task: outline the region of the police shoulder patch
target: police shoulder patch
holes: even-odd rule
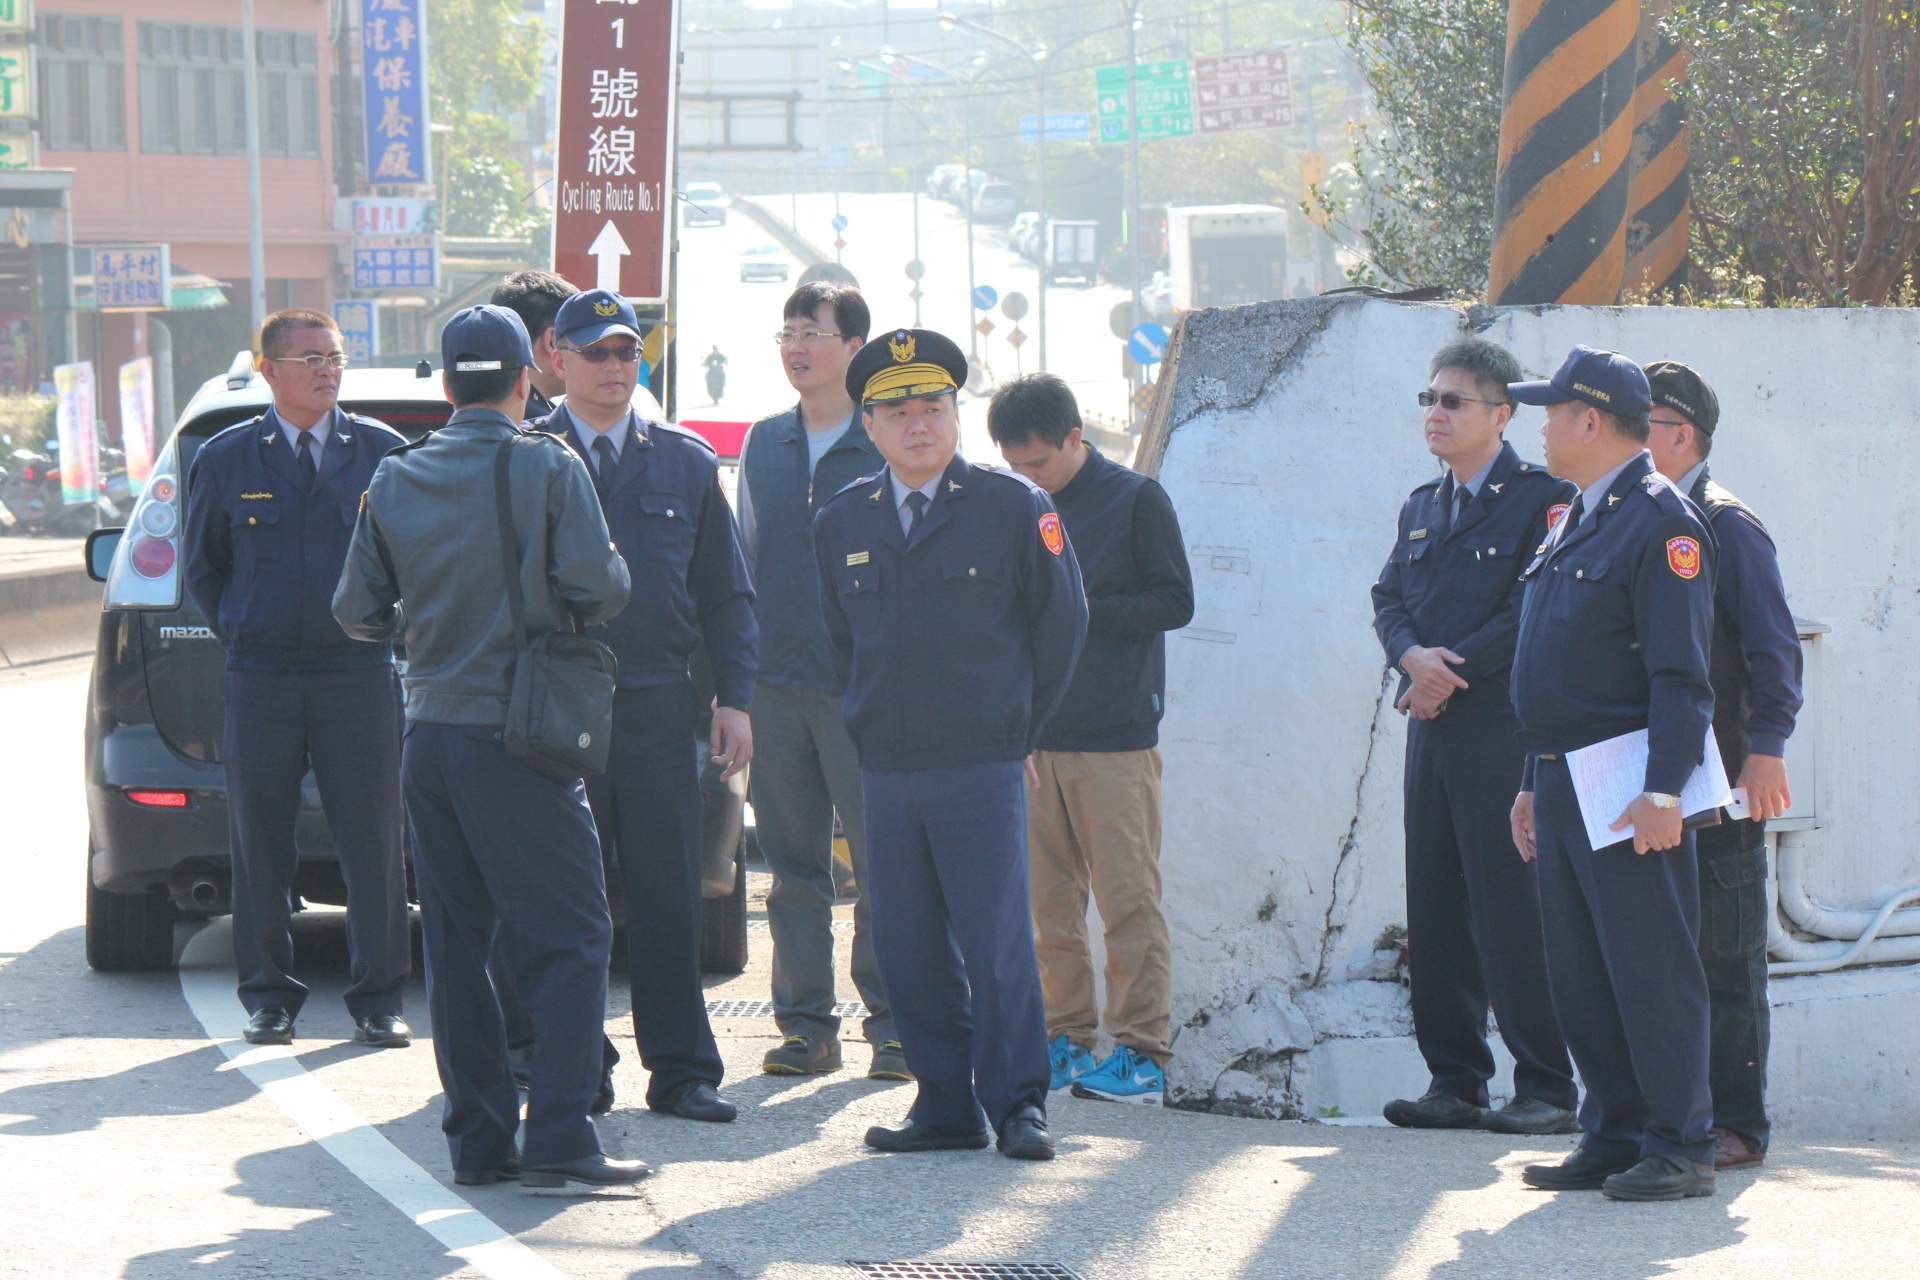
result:
[[[1550,506],[1547,513],[1549,534],[1553,531],[1567,514],[1571,505],[1567,503],[1558,503]]]
[[[1066,539],[1057,513],[1049,512],[1040,517],[1038,524],[1039,531],[1044,544],[1051,553],[1056,556],[1062,555]]]
[[[1666,545],[1669,568],[1680,578],[1690,580],[1698,576],[1701,568],[1701,552],[1699,543],[1695,538],[1682,536],[1669,539]]]

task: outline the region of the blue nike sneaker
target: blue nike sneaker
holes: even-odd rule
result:
[[[1156,1063],[1121,1044],[1112,1055],[1092,1070],[1073,1082],[1072,1092],[1075,1097],[1153,1106],[1163,1105],[1165,1086],[1164,1070]]]
[[[1052,1069],[1050,1090],[1057,1090],[1065,1088],[1095,1069],[1095,1059],[1087,1049],[1071,1043],[1067,1036],[1061,1034],[1052,1041],[1049,1048]]]

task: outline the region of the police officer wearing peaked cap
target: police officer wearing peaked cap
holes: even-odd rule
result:
[[[1521,857],[1536,860],[1549,979],[1565,1039],[1587,1090],[1579,1115],[1585,1137],[1562,1164],[1527,1166],[1523,1179],[1547,1190],[1599,1189],[1614,1200],[1672,1200],[1713,1194],[1714,1178],[1708,1067],[1708,992],[1698,951],[1699,891],[1693,836],[1683,828],[1679,794],[1703,759],[1714,700],[1708,669],[1713,622],[1714,548],[1698,509],[1655,469],[1646,449],[1650,396],[1646,373],[1623,355],[1576,346],[1551,380],[1511,384],[1515,399],[1546,407],[1545,452],[1548,469],[1581,491],[1530,562],[1510,685],[1527,758],[1511,821]],[[1568,769],[1567,752],[1641,730],[1648,734],[1643,790],[1621,814],[1598,816],[1624,838],[1593,848]]]
[[[862,768],[876,954],[918,1095],[904,1128],[870,1128],[866,1143],[887,1152],[983,1148],[997,1130],[1000,1151],[1016,1159],[1050,1159],[1054,1150],[1044,1111],[1050,1078],[1044,1006],[1032,936],[1025,786],[1038,734],[1066,691],[1089,617],[1078,566],[1050,501],[1038,487],[1011,472],[970,464],[958,455],[957,389],[966,382],[967,362],[955,343],[932,331],[902,329],[876,336],[849,364],[846,384],[887,467],[839,491],[815,517],[815,542],[827,628],[846,693],[843,713]]]

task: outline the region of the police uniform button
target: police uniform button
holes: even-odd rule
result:
[[[676,514],[672,508],[667,508],[665,513],[670,519]]]
[[[1487,550],[1487,555],[1497,555],[1497,546],[1490,546]]]
[[[581,733],[576,741],[579,748],[584,749],[589,747],[592,739],[590,733]]]
[[[971,577],[977,577],[977,568],[971,566],[968,571],[968,575]]]
[[[257,518],[253,517],[249,517],[248,521],[249,525],[257,525]]]
[[[1584,570],[1576,570],[1576,577],[1584,579]]]

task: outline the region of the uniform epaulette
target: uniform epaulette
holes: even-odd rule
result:
[[[882,470],[857,478],[841,488],[827,500],[828,504],[834,502],[848,494],[866,487],[870,487],[869,497],[877,501],[884,496],[886,473],[884,467]]]
[[[1443,481],[1443,475],[1437,475],[1415,486],[1409,493],[1409,497],[1428,489],[1437,489]]]
[[[703,450],[717,459],[718,455],[711,442],[697,431],[679,424],[642,418],[640,421],[645,424],[644,430],[650,434],[656,427],[685,438],[698,444]]]
[[[1045,494],[1043,489],[1027,477],[1012,469],[979,463],[969,463],[970,469],[991,475],[1000,476],[1017,481],[1031,492]]]

